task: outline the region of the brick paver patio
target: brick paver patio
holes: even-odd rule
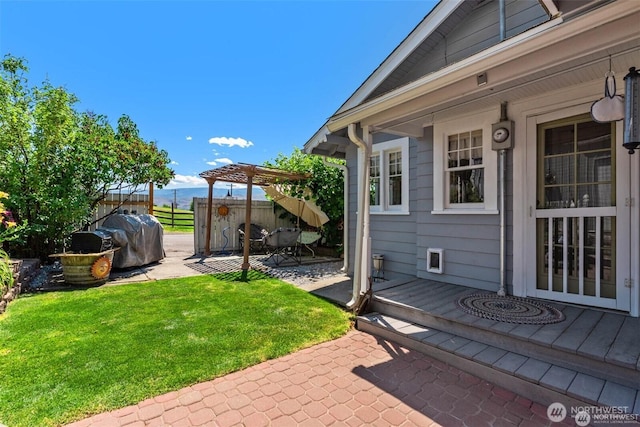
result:
[[[358,331],[351,331],[344,337],[210,381],[198,384],[146,400],[135,405],[99,415],[71,424],[75,427],[122,426],[220,426],[421,426],[543,426],[552,424],[547,417],[547,408],[412,350]],[[563,425],[573,425],[568,418]]]

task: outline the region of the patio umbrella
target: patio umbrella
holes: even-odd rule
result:
[[[263,187],[263,189],[268,196],[275,202],[294,215],[301,219],[310,226],[318,228],[330,220],[328,217],[313,201],[291,196],[284,193],[281,187],[272,185]]]

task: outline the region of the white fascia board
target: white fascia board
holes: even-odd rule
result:
[[[371,93],[427,38],[436,30],[438,29],[441,23],[453,13],[464,0],[441,0],[407,37],[402,42],[346,101],[338,110],[335,114],[338,114],[360,104]]]
[[[632,0],[619,0],[609,5],[604,6],[584,16],[572,20],[557,28],[554,28],[563,22],[561,16],[531,29],[526,32],[508,39],[503,42],[443,69],[426,76],[369,102],[355,107],[350,110],[337,114],[330,118],[325,125],[331,133],[344,128],[351,123],[357,123],[371,116],[388,110],[403,103],[421,96],[427,95],[434,90],[450,85],[500,64],[525,56],[529,53],[540,49],[551,48],[558,42],[588,31],[593,28],[640,11],[640,1]],[[452,98],[459,94],[451,93]]]
[[[404,61],[426,38],[439,28],[440,24],[454,12],[464,0],[441,0],[420,23],[365,81],[343,104],[334,114],[334,116],[357,106]],[[331,133],[327,126],[327,122],[304,144],[304,151],[309,153],[320,144],[326,142],[326,135]]]
[[[322,143],[327,142],[327,135],[330,133],[325,123],[304,145],[303,150],[306,154],[310,154],[313,150],[315,148]]]

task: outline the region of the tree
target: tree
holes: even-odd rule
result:
[[[112,128],[106,117],[89,112],[78,113],[74,108],[77,98],[62,87],[56,87],[46,80],[40,87],[29,87],[26,76],[28,69],[24,60],[7,55],[0,64],[0,188],[11,195],[5,203],[14,214],[16,221],[27,224],[22,234],[21,244],[13,244],[11,248],[18,255],[45,259],[49,254],[62,251],[65,241],[72,232],[84,229],[89,225],[96,207],[110,191],[126,186],[129,196],[149,182],[153,182],[160,188],[168,183],[173,176],[167,151],[157,149],[156,143],[143,141],[134,122],[125,114],[119,119],[116,131]]]
[[[309,188],[318,206],[326,213],[330,221],[322,227],[329,247],[342,243],[342,236],[344,200],[344,177],[341,169],[326,164],[320,156],[304,154],[299,148],[295,147],[291,156],[286,156],[281,153],[272,161],[265,162],[264,166],[277,168],[291,172],[310,173],[310,179],[297,182],[292,182],[288,189],[291,195],[298,197],[304,197],[304,189]],[[336,160],[331,161],[344,166],[344,161]]]

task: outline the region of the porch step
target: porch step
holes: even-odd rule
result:
[[[550,325],[519,325],[483,319],[466,313],[456,307],[455,300],[459,297],[478,290],[436,282],[417,281],[375,293],[368,309],[399,319],[438,330],[504,350],[541,360],[546,363],[594,377],[603,377],[627,387],[637,388],[640,383],[640,341],[637,337],[640,329],[640,319],[616,314],[556,304],[566,317],[565,321]]]
[[[637,382],[634,388],[612,380],[606,375],[590,375],[575,369],[571,369],[511,350],[507,350],[478,340],[465,337],[436,328],[419,324],[376,312],[358,316],[356,325],[357,329],[395,342],[428,355],[541,404],[548,405],[554,402],[560,402],[569,407],[578,407],[595,405],[604,406],[627,407],[627,411],[634,414],[640,414],[640,393]]]

